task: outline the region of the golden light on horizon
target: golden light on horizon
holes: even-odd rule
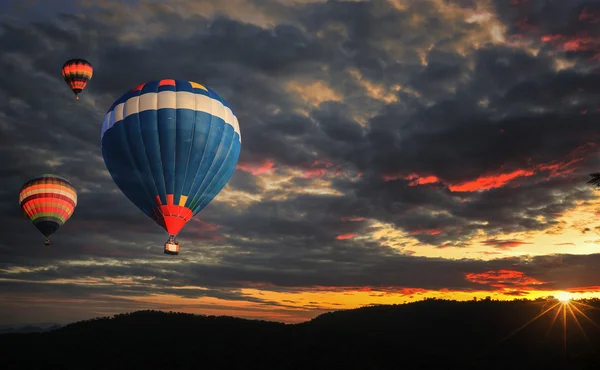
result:
[[[560,292],[557,294],[557,298],[561,303],[566,304],[568,304],[571,300],[573,297],[571,293],[565,292]]]

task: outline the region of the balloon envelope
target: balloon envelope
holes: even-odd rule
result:
[[[159,80],[143,84],[127,92],[112,105],[105,116],[101,133],[101,145],[104,162],[114,181],[123,193],[139,208],[167,231],[170,236],[175,237],[188,221],[210,203],[226,184],[235,170],[241,147],[240,128],[236,117],[227,103],[212,90],[197,83],[180,80]]]
[[[79,99],[78,95],[86,86],[88,81],[92,78],[93,72],[93,68],[91,64],[87,60],[81,59],[71,59],[64,63],[62,70],[62,75],[65,81],[70,87],[75,94],[77,99]]]
[[[23,185],[20,191],[19,200],[21,208],[25,214],[32,222],[35,226],[44,236],[47,244],[49,244],[48,237],[57,231],[72,215],[77,205],[77,194],[75,189],[69,181],[62,177],[51,174],[44,174],[28,181]]]

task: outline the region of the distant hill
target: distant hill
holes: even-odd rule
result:
[[[18,326],[8,325],[0,325],[0,334],[13,333],[28,333],[48,331],[55,330],[62,326],[58,324],[38,324],[34,326],[32,325],[22,325]]]
[[[600,325],[600,300],[585,300],[565,306],[554,300],[478,301],[463,302],[429,299],[424,301],[402,305],[372,306],[324,314],[308,322],[290,325],[273,322],[155,311],[142,311],[74,323],[49,332],[0,334],[0,369],[108,369],[159,369],[164,370],[205,369],[262,369],[266,370],[369,369],[383,370],[444,369],[520,370],[553,369],[600,370]],[[502,340],[553,305],[557,306],[508,339]],[[566,347],[563,321],[566,316]]]

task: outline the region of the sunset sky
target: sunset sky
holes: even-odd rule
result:
[[[353,1],[291,0],[174,0],[154,1],[80,0],[42,1],[8,0],[0,3],[0,324],[63,323],[145,308],[299,322],[331,310],[407,302],[433,297],[453,299],[539,297],[570,291],[577,298],[600,296],[600,192],[587,185],[588,173],[600,171],[600,2],[576,0],[395,0]],[[177,257],[162,254],[167,234],[120,193],[106,169],[100,149],[100,131],[106,111],[124,92],[146,81],[171,78],[195,81],[214,89],[236,111],[242,134],[242,149],[237,169],[226,188],[178,234],[182,252]],[[24,182],[46,172],[69,178],[80,197],[73,217],[52,237],[53,246],[43,246],[43,238],[18,207],[18,192]],[[77,102],[59,71],[67,59],[82,57],[94,65],[94,76]]]

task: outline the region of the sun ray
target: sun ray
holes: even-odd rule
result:
[[[504,342],[509,339],[520,331],[522,330],[533,322],[541,317],[556,307],[559,306],[560,302],[555,304],[549,308],[545,310],[530,320],[514,331],[497,343],[489,348],[478,357],[482,357],[493,349],[497,347]]]
[[[567,351],[567,332],[566,313],[566,307],[563,307],[563,348],[565,357],[566,357]]]
[[[598,308],[590,305],[584,302],[577,301],[573,301],[574,304],[583,306],[589,309],[598,310],[599,310]]]
[[[574,303],[573,306],[574,309],[591,323],[599,329],[600,329],[600,325],[599,325],[590,318],[574,304],[576,303],[581,304],[581,302],[572,302]],[[590,307],[594,308],[595,307],[589,306]],[[586,306],[588,306],[587,304]]]
[[[546,334],[546,338],[548,337],[550,333],[552,328],[553,328],[558,316],[559,316],[560,312],[561,312],[561,308],[559,307],[556,312],[549,326],[548,330]]]
[[[482,353],[477,358],[483,357],[532,323],[552,310],[556,309],[552,316],[552,318],[545,336],[546,340],[549,337],[555,324],[558,320],[559,316],[562,312],[563,356],[567,357],[568,351],[568,342],[567,338],[568,330],[568,322],[570,316],[587,342],[591,347],[592,343],[581,322],[578,317],[579,314],[597,328],[600,329],[600,325],[593,321],[582,309],[593,309],[597,310],[599,309],[584,302],[573,300],[573,296],[568,292],[561,292],[555,297],[550,297],[542,304],[540,313],[515,330],[498,342],[490,346]],[[551,305],[548,309],[548,305]]]
[[[585,332],[581,324],[573,311],[572,306],[574,305],[569,304],[567,305],[565,305],[565,309],[568,308],[571,316],[580,330],[582,334],[586,340],[589,345],[592,346],[592,344]]]

